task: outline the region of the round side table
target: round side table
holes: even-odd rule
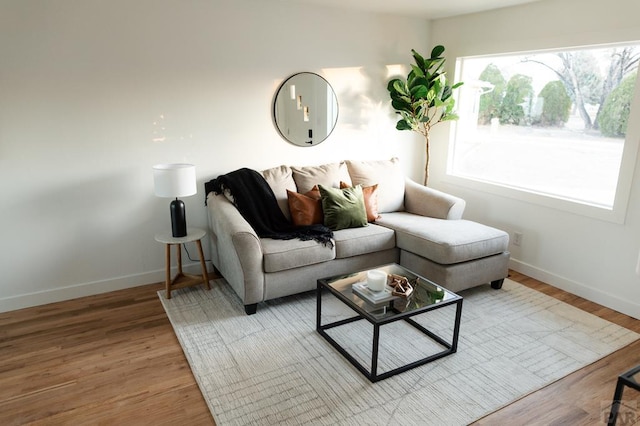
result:
[[[208,290],[210,289],[209,278],[207,271],[202,248],[201,240],[206,234],[205,230],[197,228],[188,228],[186,237],[173,237],[170,232],[156,234],[155,240],[166,245],[165,251],[166,263],[166,298],[171,299],[171,291],[176,289],[181,288],[204,284]],[[182,266],[181,245],[189,242],[196,242],[202,270],[202,275],[195,275],[183,273]],[[172,280],[171,276],[171,248],[172,244],[176,246],[178,273]]]

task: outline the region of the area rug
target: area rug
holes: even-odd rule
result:
[[[463,311],[457,353],[376,383],[371,383],[315,331],[316,300],[314,291],[258,305],[258,314],[247,316],[239,299],[224,280],[216,280],[210,291],[200,287],[177,290],[168,301],[160,291],[159,296],[217,425],[277,424],[346,425],[466,425],[638,339],[640,335],[509,280],[499,292],[486,285],[464,291]],[[433,343],[403,322],[381,327],[380,370],[391,369],[433,350]],[[364,363],[370,362],[372,326],[363,320],[333,330],[332,336]],[[454,310],[447,307],[420,316],[419,322],[445,338],[452,330]],[[327,293],[323,298],[323,323],[354,315],[351,311]]]

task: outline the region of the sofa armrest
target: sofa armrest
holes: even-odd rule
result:
[[[405,209],[407,212],[424,216],[442,219],[461,219],[467,202],[462,199],[454,196],[419,184],[409,179],[406,179],[405,186]]]
[[[216,267],[240,297],[245,305],[257,303],[263,300],[264,290],[263,255],[260,239],[248,222],[244,219],[235,206],[222,195],[211,193],[207,197],[207,207],[209,224],[211,232],[212,250],[212,258]]]

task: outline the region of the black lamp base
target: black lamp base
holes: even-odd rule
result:
[[[172,232],[172,237],[183,237],[187,235],[186,215],[185,210],[185,206],[184,202],[176,198],[170,205],[171,216]]]

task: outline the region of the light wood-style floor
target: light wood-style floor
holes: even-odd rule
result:
[[[161,283],[0,314],[0,425],[35,424],[156,424],[213,425],[214,421],[201,395],[179,344],[156,294],[162,287]],[[603,407],[608,407],[618,374],[640,363],[640,340],[629,346],[478,421],[478,425],[565,424],[602,424]],[[639,333],[640,321],[587,301],[512,271],[511,279]],[[637,400],[638,394],[626,393],[624,398]]]

